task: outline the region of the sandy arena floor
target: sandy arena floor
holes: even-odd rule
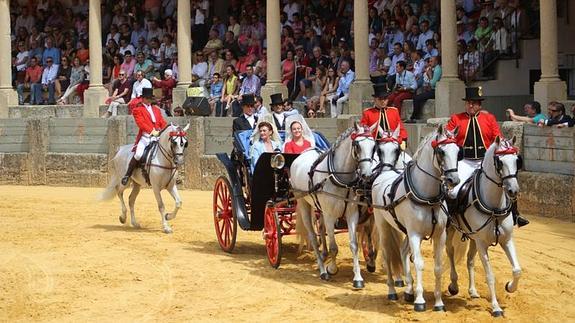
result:
[[[285,319],[292,321],[368,321],[372,322],[410,320],[491,321],[489,301],[484,298],[471,300],[466,293],[467,273],[460,267],[460,295],[454,297],[444,296],[448,313],[414,313],[411,304],[387,301],[386,295],[385,276],[379,272],[371,274],[363,270],[366,288],[360,291],[351,290],[351,261],[346,235],[338,236],[340,248],[340,273],[329,282],[320,282],[312,254],[296,255],[295,237],[287,237],[283,261],[280,270],[270,268],[265,257],[264,243],[259,232],[239,232],[235,253],[230,255],[220,251],[214,232],[211,210],[211,192],[183,191],[184,208],[172,223],[175,234],[167,235],[161,232],[160,220],[151,191],[144,189],[137,204],[137,213],[142,229],[136,230],[120,224],[117,217],[120,213],[118,201],[97,204],[95,198],[100,189],[88,188],[73,188],[0,186],[0,321],[258,321]],[[575,320],[575,261],[573,249],[575,238],[575,224],[531,217],[532,224],[515,232],[523,274],[517,293],[509,294],[504,291],[504,284],[511,276],[510,266],[499,247],[492,249],[492,262],[495,268],[499,301],[509,320],[527,322],[540,321],[566,322]],[[429,244],[425,243],[426,268],[424,285],[429,310],[433,305],[431,255]],[[482,267],[477,259],[477,286],[482,297],[488,294]],[[444,277],[445,291],[448,283],[447,273]]]

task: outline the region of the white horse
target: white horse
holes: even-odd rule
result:
[[[345,199],[356,200],[353,190],[354,185],[360,180],[369,178],[372,173],[372,165],[376,144],[368,128],[361,126],[355,123],[354,127],[349,128],[340,136],[329,150],[321,154],[314,150],[309,150],[301,154],[292,164],[290,170],[290,180],[292,188],[297,191],[308,192],[306,196],[298,199],[296,209],[297,216],[298,234],[306,236],[311,243],[317,259],[321,280],[327,280],[338,271],[336,260],[338,249],[335,239],[334,227],[338,218],[345,216],[350,240],[350,246],[353,256],[353,269],[354,273],[353,284],[354,288],[363,288],[364,284],[359,263],[357,237],[356,232],[359,215],[358,206],[354,203],[348,203]],[[313,207],[321,211],[325,229],[329,240],[329,252],[324,262],[319,250],[315,230],[312,224]]]
[[[176,184],[177,172],[177,166],[182,164],[184,160],[184,152],[188,144],[186,134],[189,124],[182,129],[178,126],[170,124],[160,132],[156,148],[151,148],[145,163],[148,170],[150,183],[156,199],[161,217],[163,232],[171,233],[172,229],[167,221],[175,218],[182,204]],[[122,212],[119,219],[123,225],[126,221],[126,215],[127,211],[123,195],[124,190],[133,182],[133,187],[129,199],[129,204],[132,227],[141,228],[135,218],[134,207],[135,201],[142,185],[146,185],[146,181],[139,166],[133,173],[127,185],[122,185],[121,180],[126,171],[133,154],[132,150],[133,144],[121,146],[112,161],[111,176],[108,186],[100,196],[100,200],[111,200],[116,194],[121,201]],[[165,213],[165,207],[160,192],[165,188],[175,200],[175,209],[170,213]]]
[[[510,140],[505,140],[497,137],[493,144],[489,147],[481,164],[481,168],[476,171],[462,187],[456,201],[455,211],[451,209],[453,216],[452,226],[448,229],[447,251],[451,266],[449,292],[453,295],[457,294],[459,290],[457,281],[458,277],[455,266],[456,262],[462,258],[467,246],[467,238],[472,239],[467,255],[467,266],[469,277],[469,293],[472,298],[478,298],[479,296],[475,287],[474,264],[475,253],[478,249],[486,275],[486,279],[491,295],[492,313],[494,317],[503,316],[503,311],[496,300],[495,279],[488,256],[488,247],[499,243],[510,261],[512,266],[513,280],[505,285],[506,291],[512,293],[516,291],[521,274],[521,268],[519,264],[513,239],[513,220],[511,214],[511,205],[519,192],[519,186],[517,180],[517,172],[521,167],[522,162],[514,145],[515,137]]]
[[[410,268],[410,252],[412,255],[417,275],[414,307],[416,311],[424,311],[426,307],[423,291],[422,279],[424,262],[420,248],[421,241],[428,237],[433,239],[434,254],[435,292],[435,303],[434,310],[441,311],[445,309],[441,296],[442,253],[445,246],[447,217],[444,200],[445,186],[451,187],[458,184],[457,163],[459,148],[456,144],[457,129],[453,132],[444,130],[443,126],[439,126],[437,130],[425,138],[414,155],[412,162],[408,164],[404,172],[400,174],[391,171],[383,172],[373,183],[372,194],[375,221],[380,236],[384,236],[387,231],[385,225],[387,223],[397,230],[406,233],[407,237],[401,249],[401,256],[406,278],[406,286],[404,297],[406,301],[414,301],[413,288],[413,281]],[[388,242],[384,246],[387,255],[386,259],[387,271],[392,272],[391,264],[395,261],[392,256],[398,254]],[[393,300],[397,298],[392,275],[388,275],[387,285],[389,289],[388,298]]]

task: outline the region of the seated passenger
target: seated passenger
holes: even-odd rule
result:
[[[258,160],[261,155],[266,152],[273,152],[277,150],[279,151],[281,147],[281,140],[277,131],[274,125],[270,122],[266,120],[260,120],[257,125],[257,128],[252,136],[252,141],[253,143],[250,149],[250,164],[251,172],[253,173]]]
[[[304,119],[300,114],[296,114],[298,115],[293,115],[286,118],[286,124],[289,130],[290,131],[286,131],[285,143],[283,151],[285,153],[295,154],[299,154],[306,150],[310,148],[315,147],[315,140],[313,134]]]

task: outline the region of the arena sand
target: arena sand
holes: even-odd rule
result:
[[[312,255],[308,253],[298,256],[294,237],[286,237],[283,262],[279,271],[270,268],[265,257],[264,243],[259,232],[239,232],[235,254],[221,253],[215,237],[212,218],[212,192],[182,191],[184,205],[177,218],[172,222],[175,234],[167,235],[162,232],[154,198],[150,190],[143,190],[137,204],[137,216],[143,228],[138,230],[118,223],[119,207],[118,202],[97,203],[95,198],[100,190],[93,188],[0,186],[0,321],[265,321],[284,319],[291,321],[351,321],[372,322],[412,320],[435,321],[441,320],[470,322],[492,321],[483,270],[478,259],[476,263],[477,286],[482,298],[472,300],[467,296],[467,272],[460,266],[460,295],[453,297],[445,295],[447,313],[426,312],[414,313],[411,305],[402,301],[392,302],[386,299],[385,275],[378,270],[374,275],[363,270],[366,288],[358,292],[351,288],[352,273],[346,235],[338,235],[340,273],[329,282],[320,281]],[[544,321],[575,321],[575,262],[573,248],[575,240],[575,224],[530,216],[532,224],[516,231],[516,239],[523,275],[517,293],[509,294],[504,291],[504,284],[511,276],[510,266],[499,247],[492,249],[491,256],[497,279],[497,293],[508,320],[525,322]],[[428,242],[424,243],[425,267],[425,294],[429,309],[433,307],[431,250]],[[448,273],[444,277],[444,285],[447,290]],[[174,204],[166,193],[169,207]]]

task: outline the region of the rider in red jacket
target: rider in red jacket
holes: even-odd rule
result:
[[[401,146],[403,150],[408,137],[407,131],[405,129],[397,108],[387,106],[388,100],[387,98],[390,94],[385,84],[374,85],[374,107],[372,107],[363,111],[360,123],[368,126],[373,129],[373,136],[377,141],[379,134],[379,130],[393,132],[399,124],[400,130]]]
[[[132,111],[135,122],[139,128],[139,131],[135,141],[136,150],[133,157],[130,161],[127,172],[122,179],[122,185],[127,185],[133,171],[138,164],[143,154],[145,149],[151,141],[155,140],[160,135],[160,131],[165,128],[167,124],[162,115],[159,107],[152,105],[152,101],[154,98],[152,88],[144,88],[142,92],[142,102]]]

